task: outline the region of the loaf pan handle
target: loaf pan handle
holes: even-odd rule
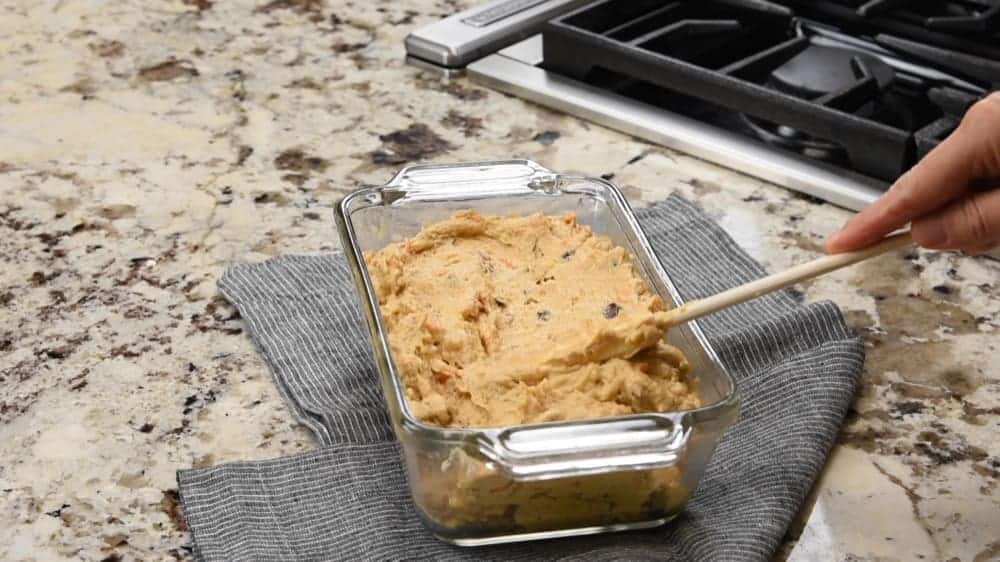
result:
[[[558,175],[535,162],[523,160],[491,161],[452,164],[411,166],[401,170],[379,190],[391,203],[396,197],[387,197],[391,192],[402,193],[407,197],[428,200],[438,198],[452,199],[458,194],[477,194],[490,195],[496,193],[554,189],[557,184]]]
[[[681,459],[691,433],[689,426],[682,415],[642,415],[621,419],[549,424],[509,428],[483,436],[480,444],[482,453],[496,463],[499,470],[516,480],[539,480],[629,470],[660,468],[672,466]]]

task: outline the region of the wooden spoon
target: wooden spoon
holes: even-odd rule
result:
[[[888,237],[873,245],[861,250],[825,256],[810,262],[792,267],[786,270],[699,300],[691,301],[669,311],[671,325],[678,325],[717,311],[758,297],[805,280],[813,278],[837,269],[848,266],[889,251],[905,247],[913,244],[911,233],[908,231]]]

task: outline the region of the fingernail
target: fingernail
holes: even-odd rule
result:
[[[944,221],[938,218],[929,218],[915,222],[912,226],[914,240],[920,245],[929,248],[936,248],[946,243],[947,239],[947,234],[945,228]]]

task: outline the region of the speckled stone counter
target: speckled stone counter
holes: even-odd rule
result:
[[[364,184],[381,183],[405,163],[529,157],[557,170],[614,178],[637,206],[678,191],[700,203],[757,258],[775,270],[810,259],[848,213],[771,185],[458,80],[450,82],[403,65],[402,39],[410,28],[460,9],[462,2],[419,0],[374,3],[309,0],[110,2],[49,0],[0,4],[0,352],[0,560],[142,560],[190,558],[191,542],[177,504],[175,472],[179,468],[286,455],[314,447],[309,435],[290,416],[233,310],[218,296],[214,282],[226,264],[288,253],[330,252],[338,248],[329,208],[342,194]],[[834,299],[866,341],[868,357],[863,384],[827,470],[777,556],[797,560],[986,560],[1000,558],[1000,263],[987,259],[909,250],[834,274],[801,287],[808,300]]]

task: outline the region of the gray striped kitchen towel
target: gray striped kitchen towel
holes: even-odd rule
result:
[[[740,419],[722,440],[697,490],[683,514],[670,525],[650,530],[488,547],[460,548],[438,541],[421,525],[410,499],[402,466],[386,415],[349,272],[342,255],[279,257],[260,264],[232,266],[218,282],[222,293],[237,306],[252,337],[273,372],[274,379],[297,418],[315,432],[319,446],[312,452],[273,460],[236,463],[178,472],[182,505],[199,559],[212,561],[273,560],[552,560],[593,562],[607,560],[766,560],[771,556],[823,464],[848,407],[863,363],[863,344],[846,329],[838,309],[828,302],[803,306],[791,292],[778,292],[706,318],[699,322],[739,381],[743,397]],[[695,206],[675,195],[652,208],[637,211],[643,228],[686,299],[703,297],[763,275],[765,271]]]

